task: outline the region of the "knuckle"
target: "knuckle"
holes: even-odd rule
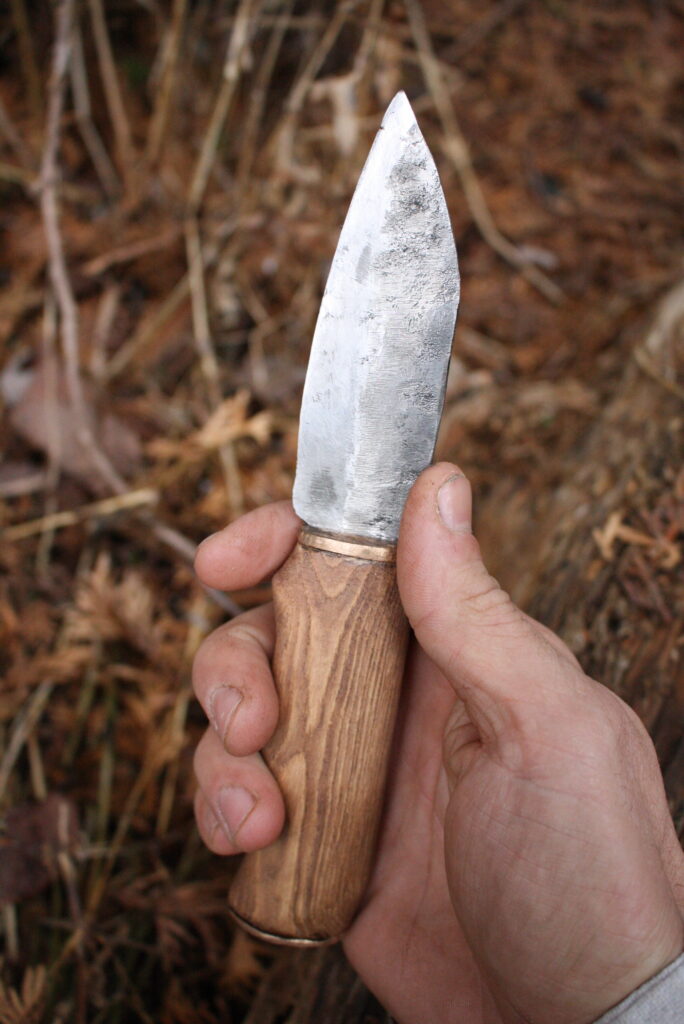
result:
[[[192,682],[195,692],[205,688],[212,675],[217,671],[217,667],[233,661],[239,652],[249,653],[262,648],[263,638],[259,628],[252,624],[241,622],[237,619],[219,627],[206,637],[199,646],[193,658],[192,671]]]
[[[211,670],[216,658],[217,648],[217,631],[214,631],[205,638],[198,647],[193,659],[192,668],[192,678],[193,686],[197,692],[197,684],[202,682],[207,675]]]
[[[461,601],[464,609],[468,615],[477,620],[479,625],[499,633],[522,635],[530,631],[530,626],[524,615],[511,599],[507,592],[503,590],[497,580],[484,570],[473,583],[472,587],[463,594]]]
[[[193,753],[192,765],[195,778],[201,789],[206,772],[205,770],[210,758],[211,728],[207,728],[200,739]]]

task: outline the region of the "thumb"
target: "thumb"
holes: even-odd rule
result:
[[[472,497],[469,483],[457,467],[444,463],[426,469],[409,493],[402,520],[397,553],[397,578],[402,601],[418,642],[450,682],[484,741],[499,739],[513,727],[527,729],[548,719],[550,701],[558,709],[584,676],[556,637],[551,643],[546,631],[521,611],[484,567],[478,543],[472,533]]]

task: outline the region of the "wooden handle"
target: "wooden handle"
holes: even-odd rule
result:
[[[374,853],[403,668],[408,630],[396,587],[392,550],[303,533],[292,555],[273,580],[276,632],[274,674],[280,701],[279,727],[263,754],[283,791],[288,819],[280,838],[263,850],[245,856],[232,885],[229,900],[232,911],[248,929],[274,941],[308,944],[337,939],[353,920],[368,882]]]

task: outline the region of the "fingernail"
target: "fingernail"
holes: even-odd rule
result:
[[[455,473],[446,480],[440,487],[437,497],[437,505],[440,516],[445,526],[453,532],[469,533],[472,529],[471,520],[471,490],[463,474]]]
[[[208,699],[208,715],[212,725],[225,745],[229,729],[235,714],[243,698],[243,693],[235,687],[228,685],[222,685],[213,690]]]
[[[221,823],[230,841],[235,843],[237,834],[252,811],[256,803],[256,797],[243,786],[223,786],[218,794],[218,807]]]
[[[202,547],[209,542],[212,541],[219,531],[216,531],[203,539],[197,546],[195,552],[195,558]]]

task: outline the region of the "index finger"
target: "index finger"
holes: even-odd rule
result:
[[[289,501],[279,501],[249,512],[202,542],[195,555],[195,570],[200,581],[210,587],[221,590],[239,590],[253,586],[270,576],[280,567],[294,547],[301,524]]]

